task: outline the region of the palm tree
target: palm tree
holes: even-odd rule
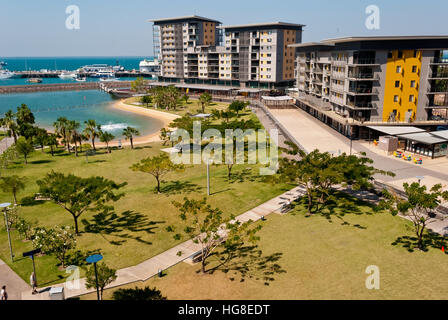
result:
[[[69,137],[70,137],[75,146],[75,155],[77,158],[78,154],[78,150],[77,146],[80,136],[79,138],[80,134],[79,131],[80,123],[74,120],[70,121],[69,120],[68,129]]]
[[[70,152],[69,146],[70,147],[68,139],[68,134],[69,120],[65,117],[59,117],[56,122],[55,121],[53,125],[54,127],[56,132],[63,138],[64,144],[67,150]]]
[[[100,126],[97,125],[95,120],[88,120],[84,122],[86,126],[84,130],[84,134],[90,139],[91,139],[93,150],[96,150],[95,145],[95,138],[97,138],[99,134],[99,132]]]
[[[201,94],[199,98],[199,102],[200,102],[202,109],[202,113],[205,113],[205,108],[209,106],[212,100],[212,96],[208,93],[206,92],[202,94]]]
[[[54,147],[57,147],[58,143],[57,139],[57,135],[55,134],[48,134],[46,138],[46,145],[50,147],[51,155],[54,156]]]
[[[16,196],[18,191],[25,189],[24,177],[20,177],[16,175],[12,175],[14,176],[3,177],[1,178],[0,187],[1,188],[3,192],[11,192],[13,195],[14,200],[14,204],[17,204],[17,198]]]
[[[106,131],[101,131],[99,135],[100,139],[101,142],[106,143],[107,148],[109,155],[111,152],[111,148],[110,150],[109,144],[115,137],[110,133]]]
[[[8,135],[14,138],[14,143],[16,144],[17,143],[18,135],[18,125],[16,119],[16,114],[11,110],[10,110],[5,113],[4,118],[1,119],[1,125],[7,128],[7,131]]]
[[[123,137],[124,135],[127,141],[129,138],[131,145],[131,149],[133,149],[134,148],[133,143],[133,136],[139,136],[140,134],[139,130],[135,129],[137,128],[129,127],[129,126],[123,130]]]

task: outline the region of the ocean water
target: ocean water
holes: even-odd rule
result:
[[[95,90],[86,90],[84,91],[69,91],[43,92],[12,94],[4,94],[0,95],[0,117],[2,117],[6,111],[11,110],[16,111],[17,107],[24,103],[31,109],[35,116],[38,125],[47,129],[53,129],[53,124],[57,118],[63,116],[69,119],[78,121],[81,125],[81,130],[84,126],[84,121],[91,119],[96,120],[98,124],[102,125],[103,130],[110,132],[118,139],[122,139],[122,130],[128,126],[138,128],[142,136],[156,132],[162,127],[163,123],[159,120],[120,110],[111,107],[117,101],[112,99],[110,95],[104,92]]]
[[[29,70],[38,71],[43,69],[52,70],[59,70],[74,71],[85,65],[98,64],[106,64],[111,66],[120,65],[124,67],[127,70],[139,69],[139,63],[144,59],[153,57],[0,57],[0,61],[4,61],[8,64],[4,68],[13,71],[22,71]],[[12,78],[10,79],[0,80],[0,86],[13,85],[18,85],[31,84],[26,82],[28,79],[16,78]],[[48,78],[44,78],[42,83],[46,84],[70,82],[74,82],[75,81],[70,79]],[[121,80],[135,80],[135,78],[125,78]],[[99,81],[95,79],[87,79],[87,81]]]

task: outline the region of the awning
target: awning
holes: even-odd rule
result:
[[[448,142],[448,139],[445,139],[437,137],[431,133],[423,132],[425,133],[418,133],[410,134],[398,135],[398,137],[409,140],[414,141],[425,144],[430,145]]]
[[[288,101],[293,100],[295,99],[289,96],[262,96],[262,99],[268,101],[280,101],[278,102],[284,101]]]
[[[447,139],[448,141],[448,130],[443,130],[441,131],[437,131],[431,132],[431,134],[438,137],[443,139]]]
[[[422,133],[427,132],[423,129],[417,128],[418,127],[406,126],[368,126],[367,128],[389,135],[393,136],[400,135],[415,133]]]

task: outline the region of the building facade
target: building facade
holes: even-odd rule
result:
[[[220,21],[195,16],[178,18],[151,20],[154,24],[154,52],[161,57],[161,81],[200,84],[220,85],[268,89],[275,88],[285,88],[293,85],[295,80],[294,75],[295,49],[288,46],[302,41],[302,25],[279,22],[261,24],[228,26],[222,27]]]
[[[319,118],[347,136],[360,134],[359,127],[371,124],[407,124],[411,123],[431,126],[447,124],[448,100],[448,36],[421,36],[419,37],[371,37],[331,39],[322,42],[291,45],[296,51],[296,87],[298,91],[298,101],[301,107],[313,113]]]

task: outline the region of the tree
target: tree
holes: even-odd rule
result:
[[[0,178],[0,189],[4,192],[8,192],[12,193],[14,201],[14,204],[17,204],[17,193],[20,191],[25,189],[25,185],[24,180],[25,182],[26,178],[17,176],[18,175],[12,175],[14,176],[9,176]]]
[[[52,156],[54,156],[54,148],[58,146],[58,142],[57,137],[55,134],[47,134],[45,142],[46,145],[50,147],[50,151]]]
[[[8,165],[13,162],[18,158],[18,154],[17,150],[16,145],[14,145],[5,150],[1,155],[0,153],[0,169],[7,169]]]
[[[384,190],[383,193],[385,199],[380,202],[379,209],[388,209],[391,214],[395,216],[399,214],[411,221],[413,223],[415,235],[417,236],[417,245],[419,249],[423,250],[425,249],[423,241],[424,233],[427,227],[430,223],[435,221],[433,214],[435,210],[440,204],[441,200],[448,201],[448,191],[442,191],[442,184],[436,184],[428,191],[426,186],[422,185],[419,183],[411,183],[413,184],[404,183],[403,187],[405,191],[405,199],[401,198],[392,191],[388,190]]]
[[[126,139],[127,141],[128,139],[130,140],[131,148],[132,149],[134,148],[133,143],[133,137],[135,136],[139,136],[140,134],[139,130],[135,129],[137,128],[129,127],[129,126],[123,130],[123,135]]]
[[[337,185],[349,185],[355,190],[371,188],[374,174],[378,174],[394,176],[394,173],[376,169],[370,165],[374,162],[363,154],[350,156],[345,154],[335,157],[328,153],[322,153],[317,150],[307,154],[291,143],[286,143],[291,146],[293,150],[285,150],[290,154],[300,157],[300,160],[284,158],[280,160],[279,176],[273,178],[276,182],[278,177],[281,181],[293,183],[304,186],[306,190],[308,209],[308,214],[319,211],[319,205],[325,205],[333,189]]]
[[[80,123],[74,120],[72,120],[68,122],[67,132],[68,130],[68,136],[70,139],[74,144],[75,156],[78,157],[78,148],[77,146],[80,139],[80,133],[79,131]]]
[[[17,108],[17,113],[16,113],[19,135],[24,137],[29,140],[30,139],[35,135],[36,127],[33,126],[35,122],[35,118],[33,114],[26,104],[23,104]]]
[[[17,143],[18,137],[18,132],[19,130],[18,125],[16,119],[16,115],[12,110],[8,110],[3,117],[0,122],[1,125],[7,128],[7,132],[8,136],[13,137],[15,145]]]
[[[165,145],[170,141],[170,137],[171,131],[167,130],[166,128],[162,128],[160,131],[160,138],[163,142],[163,145]]]
[[[59,117],[56,122],[55,121],[53,125],[55,129],[55,132],[60,135],[63,139],[64,144],[68,152],[69,151],[70,153],[70,148],[68,136],[69,136],[69,130],[68,132],[69,124],[69,120],[65,117]]]
[[[231,118],[235,117],[237,115],[233,112],[228,110],[218,110],[214,109],[212,113],[214,118],[219,119],[225,119],[225,123],[229,123]]]
[[[114,208],[106,204],[111,201],[115,202],[121,198],[124,194],[117,194],[113,193],[127,184],[127,183],[118,184],[113,181],[100,177],[81,178],[71,174],[66,175],[53,171],[46,175],[43,179],[36,182],[39,187],[39,192],[43,197],[48,198],[71,214],[74,220],[76,234],[79,234],[78,223],[78,219],[85,211],[96,211],[108,209]]]
[[[180,171],[184,169],[183,165],[174,164],[166,153],[163,153],[158,156],[151,157],[141,160],[141,162],[133,165],[130,169],[134,171],[145,172],[143,173],[148,173],[153,176],[157,180],[157,185],[156,189],[158,193],[161,193],[160,185],[161,181],[161,178],[165,175],[170,172],[176,171]]]
[[[86,274],[86,288],[89,289],[93,288],[97,288],[96,280],[98,280],[98,286],[100,293],[100,298],[102,301],[104,288],[116,280],[117,276],[116,274],[116,270],[108,267],[104,262],[100,262],[102,263],[97,263],[96,267],[97,273],[97,277],[96,277],[94,264],[87,269]]]
[[[167,300],[167,298],[163,296],[160,290],[153,288],[146,287],[143,289],[136,287],[133,289],[119,289],[113,292],[113,299],[120,301],[138,301]]]
[[[150,107],[149,106],[152,102],[153,98],[149,95],[146,95],[141,97],[141,103],[146,105],[146,107]]]
[[[146,91],[147,89],[148,83],[147,79],[146,81],[143,77],[138,77],[137,79],[131,82],[131,90],[137,93],[141,93]]]
[[[24,156],[24,161],[26,165],[28,163],[27,160],[28,155],[32,153],[34,151],[34,147],[32,143],[23,137],[20,137],[17,141],[16,145],[16,149],[18,153]]]
[[[242,223],[231,217],[231,222],[225,223],[222,211],[218,208],[213,208],[207,204],[206,199],[200,200],[195,200],[184,198],[184,203],[173,202],[174,206],[180,211],[180,219],[187,224],[184,231],[192,240],[195,243],[201,245],[201,273],[208,273],[206,268],[208,259],[220,248],[226,251],[232,251],[238,247],[240,247],[246,242],[254,243],[260,239],[256,234],[261,228],[261,224],[250,228],[251,221]],[[178,239],[181,235],[177,234],[174,239]]]
[[[100,131],[100,136],[99,134],[100,140],[101,142],[106,143],[107,150],[110,155],[111,152],[111,148],[110,150],[109,144],[115,137],[114,135],[106,131]]]
[[[36,128],[35,136],[33,138],[33,142],[41,147],[41,151],[44,152],[44,148],[48,140],[48,134],[46,130],[42,128]]]
[[[231,103],[228,108],[229,110],[236,113],[237,117],[239,117],[239,112],[243,111],[249,104],[249,102],[242,101],[238,100],[236,100]]]
[[[97,138],[101,130],[100,126],[97,125],[95,120],[88,120],[84,122],[85,124],[84,134],[89,138],[87,139],[91,139],[93,150],[95,150],[96,152],[95,143],[95,138]]]
[[[199,100],[200,103],[202,108],[202,113],[205,113],[205,108],[209,106],[212,101],[212,97],[209,93],[205,92],[204,93],[200,95]]]
[[[188,94],[184,94],[182,97],[183,98],[181,99],[185,101],[185,105],[187,105],[189,100],[189,95]]]
[[[16,224],[16,228],[21,238],[28,241],[28,240],[32,240],[33,227],[33,223],[30,222],[22,218],[18,218],[18,220]]]

